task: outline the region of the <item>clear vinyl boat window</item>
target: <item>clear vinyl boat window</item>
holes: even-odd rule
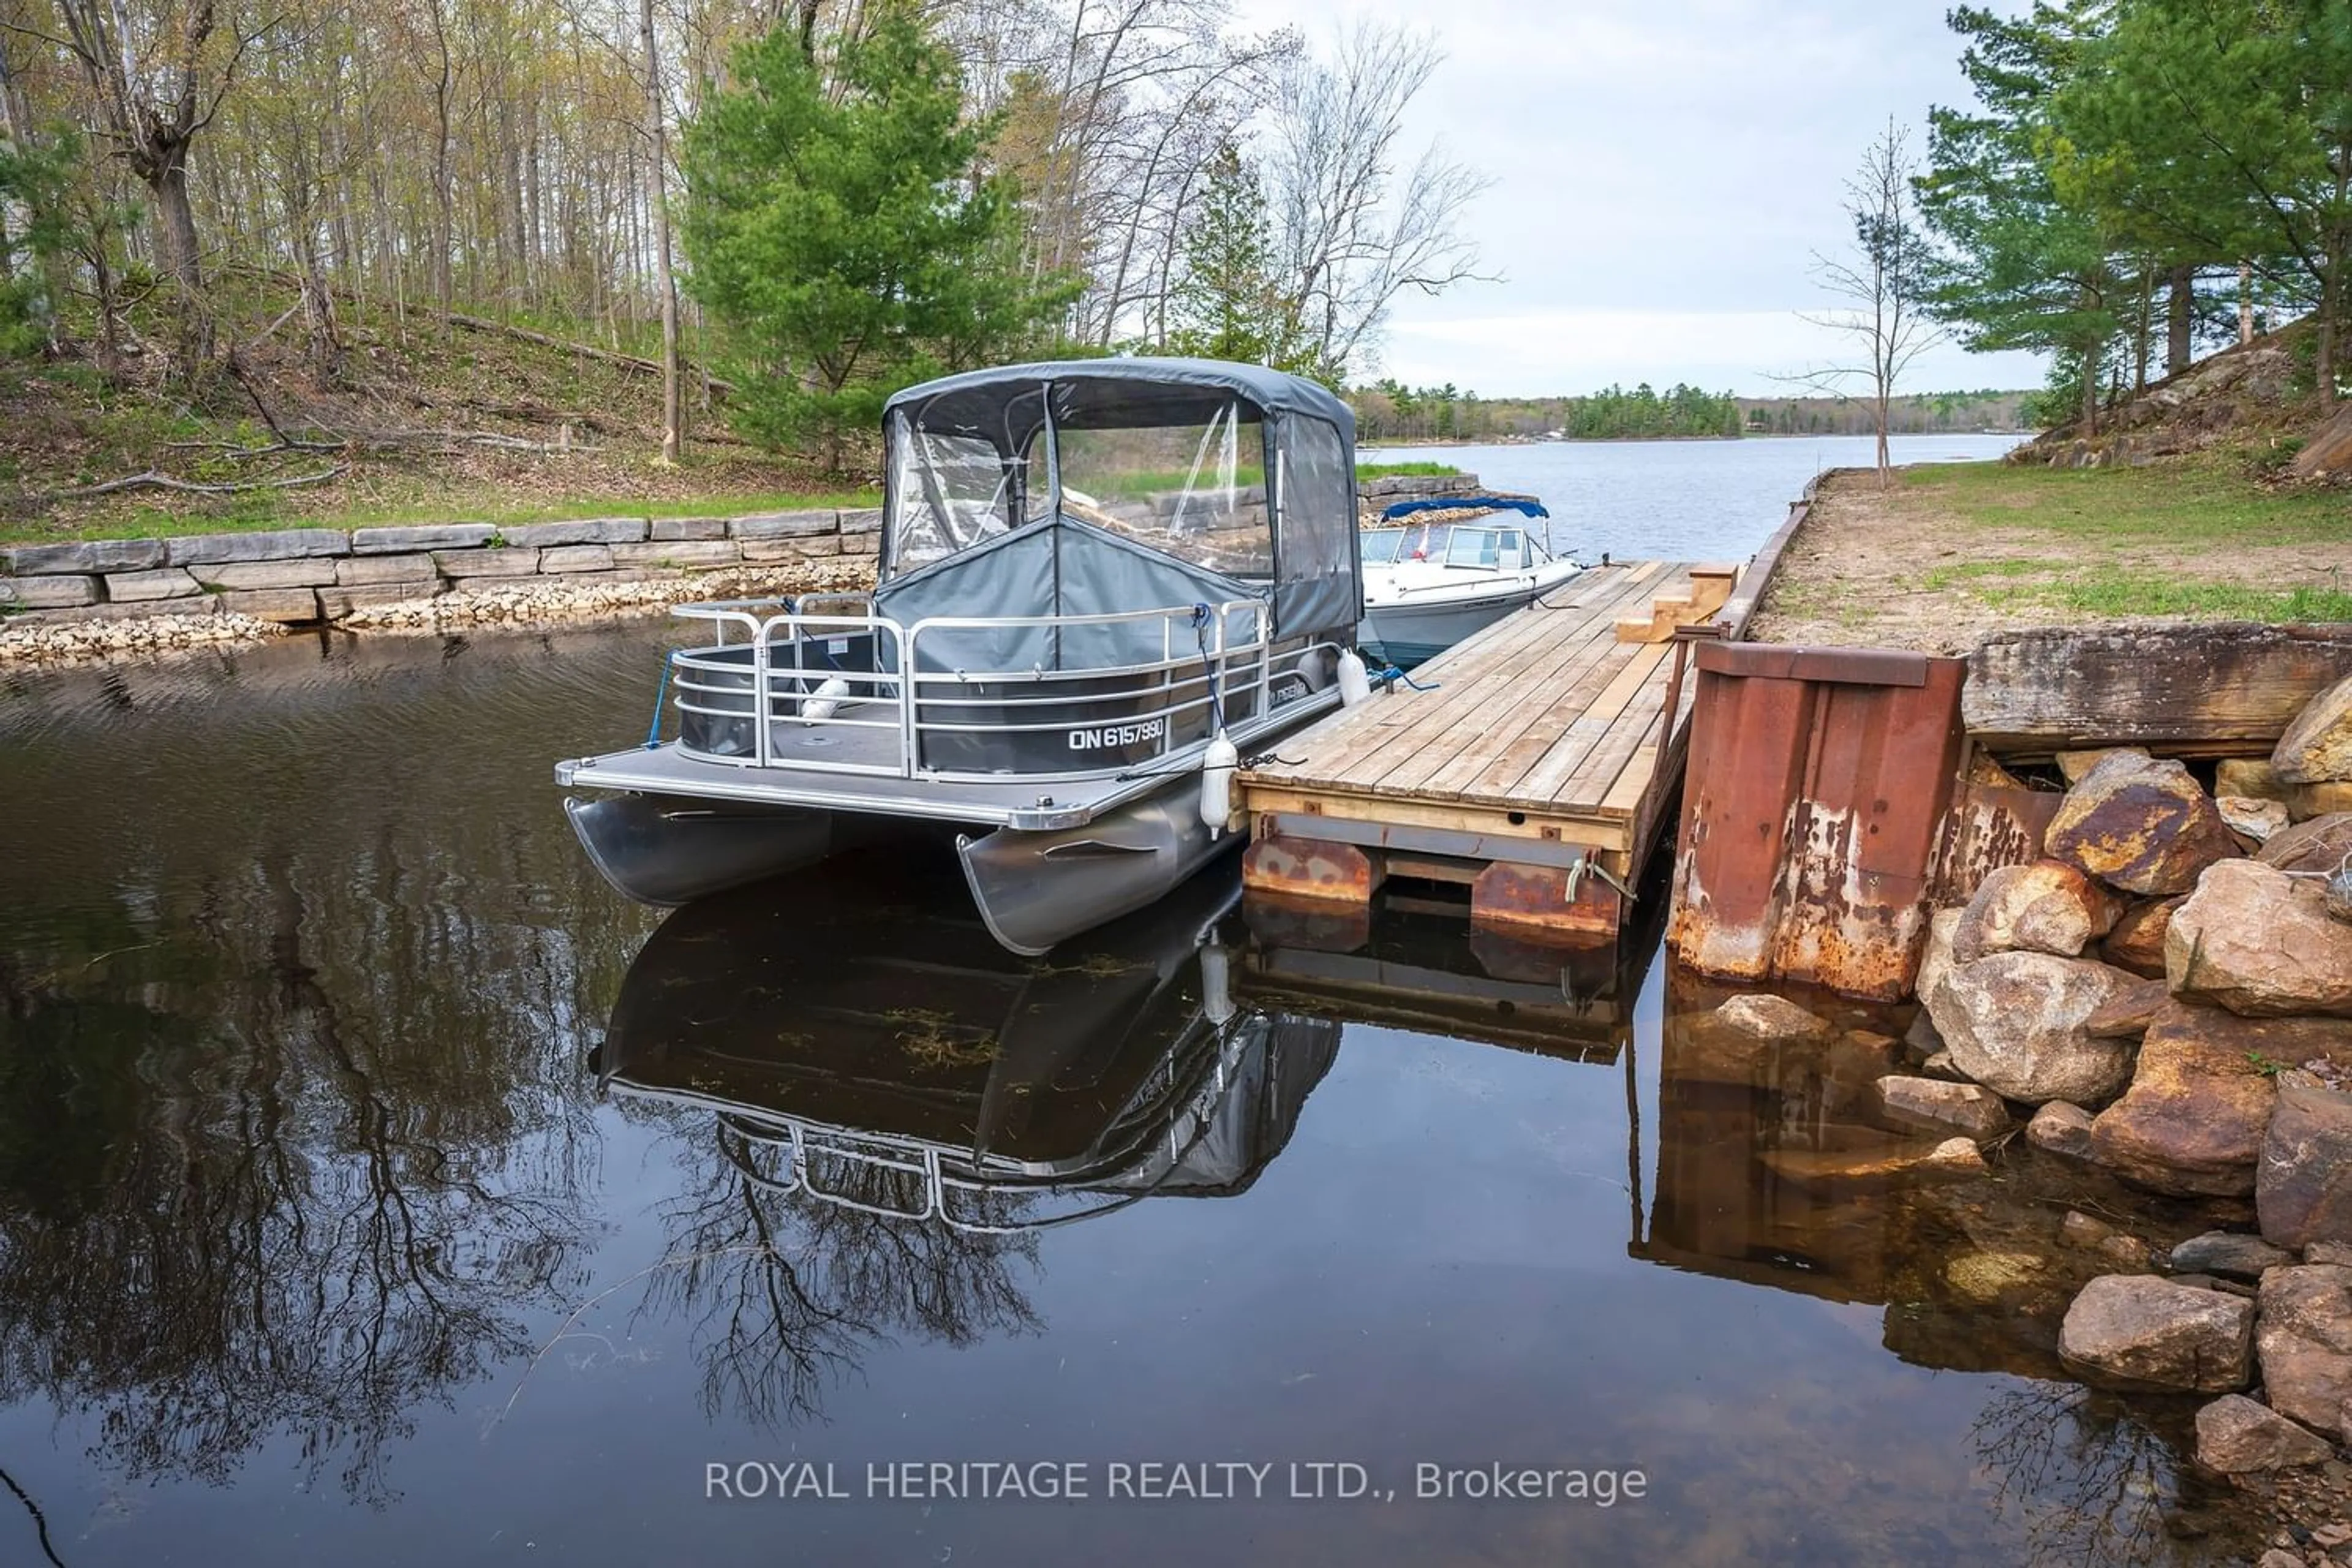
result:
[[[920,429],[901,414],[894,417],[889,434],[891,471],[889,535],[891,573],[908,571],[1005,532],[1017,524],[1015,500],[1012,492],[1013,473],[991,442],[975,437]]]
[[[1274,564],[1267,518],[1262,418],[1256,408],[1230,399],[1196,423],[1088,427],[1085,405],[1056,414],[1055,435],[1057,438],[1063,514],[1228,576],[1244,579],[1271,577]],[[1044,454],[1032,450],[1028,482],[1034,489],[1043,482]]]

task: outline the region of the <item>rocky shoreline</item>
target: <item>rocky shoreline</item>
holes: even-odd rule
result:
[[[1990,871],[1964,905],[1937,911],[1916,986],[1919,1010],[1904,1044],[1910,1062],[1876,1079],[1874,1121],[1912,1140],[1872,1156],[1874,1175],[1928,1182],[1977,1175],[2016,1135],[2063,1167],[2179,1204],[2207,1229],[2173,1244],[2069,1208],[2050,1240],[2106,1266],[2074,1290],[2056,1331],[2056,1356],[2068,1373],[2097,1389],[2212,1395],[2196,1416],[2197,1464],[2254,1500],[2277,1527],[2263,1568],[2352,1560],[2352,676],[2315,697],[2268,756],[2221,761],[2210,790],[2185,764],[2131,748],[2061,755],[2067,790],[2033,860]],[[1782,998],[1749,995],[1724,1004],[1715,1017],[1724,1030],[1755,1042],[1799,1038],[1832,1026]]]

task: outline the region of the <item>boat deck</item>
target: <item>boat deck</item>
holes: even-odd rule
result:
[[[1693,563],[1647,561],[1594,568],[1450,649],[1413,673],[1421,690],[1401,685],[1285,741],[1278,756],[1239,775],[1255,835],[1245,873],[1253,889],[1275,894],[1361,902],[1391,874],[1472,883],[1474,916],[1482,921],[1613,935],[1621,915],[1621,887],[1629,887],[1662,826],[1685,744],[1693,681],[1675,681],[1678,640],[1620,641],[1618,621],[1643,622],[1693,590]],[[1699,567],[1701,576],[1727,583],[1729,568]],[[1671,722],[1665,710],[1670,689],[1680,685]]]

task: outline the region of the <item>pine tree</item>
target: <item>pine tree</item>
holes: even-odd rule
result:
[[[1004,359],[1038,340],[1076,293],[1061,278],[1033,280],[1021,266],[1019,216],[1007,184],[979,169],[992,122],[967,119],[956,60],[907,7],[892,6],[859,36],[834,40],[828,74],[823,39],[807,48],[798,30],[782,27],[738,52],[729,89],[714,94],[683,132],[687,192],[682,227],[693,292],[726,327],[741,389],[729,405],[741,434],[776,447],[818,443],[829,466],[841,469],[851,444],[875,430],[889,393],[934,374]]]
[[[1272,244],[1265,200],[1255,169],[1230,139],[1213,155],[1202,197],[1183,237],[1184,273],[1173,294],[1171,346],[1181,353],[1248,363],[1273,363],[1277,360],[1282,317],[1272,277]]]
[[[1931,305],[1969,349],[2040,349],[2079,369],[2080,411],[2095,421],[2105,351],[2119,327],[2126,289],[2114,264],[2115,237],[2089,204],[2069,199],[2053,179],[2051,128],[2055,97],[2075,71],[2081,52],[2104,25],[2100,0],[2044,1],[2015,20],[1981,7],[1961,6],[1950,14],[1951,26],[1969,40],[1960,64],[1979,100],[1974,112],[1938,107],[1930,112],[1929,172],[1919,183],[1919,208],[1949,249],[1933,271]]]

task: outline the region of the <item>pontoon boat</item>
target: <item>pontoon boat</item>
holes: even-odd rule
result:
[[[557,782],[606,796],[566,804],[596,867],[625,895],[671,906],[822,858],[843,844],[895,826],[951,824],[969,887],[990,931],[1009,950],[1030,954],[1159,898],[1234,842],[1243,827],[1228,795],[1235,758],[1266,747],[1340,701],[1363,689],[1350,645],[1361,613],[1350,411],[1321,386],[1259,367],[1203,361],[1118,358],[1024,365],[956,375],[902,391],[885,405],[885,502],[877,586],[872,595],[681,605],[675,613],[709,625],[710,643],[673,655],[667,677],[679,722],[674,741],[558,764]]]

